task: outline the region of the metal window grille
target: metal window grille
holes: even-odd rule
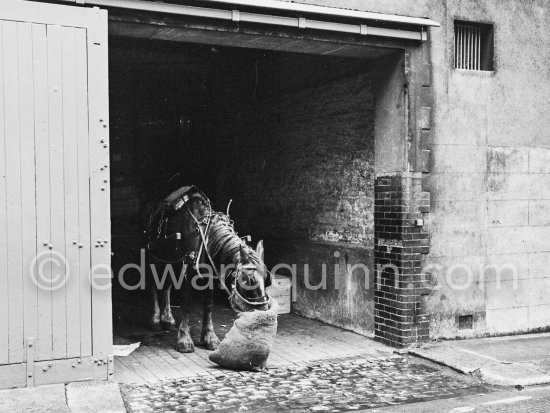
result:
[[[455,23],[455,68],[467,70],[482,70],[481,67],[481,28],[476,26],[463,24]]]

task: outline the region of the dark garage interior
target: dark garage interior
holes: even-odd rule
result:
[[[231,199],[230,214],[240,235],[252,235],[253,245],[262,238],[266,244],[266,264],[271,267],[279,263],[296,264],[298,274],[292,312],[368,335],[373,334],[373,274],[366,275],[361,271],[346,274],[346,266],[362,263],[373,269],[374,140],[375,106],[373,88],[376,59],[350,58],[184,43],[112,37],[110,41],[111,183],[111,210],[114,273],[128,262],[139,262],[144,209],[148,203],[158,201],[180,186],[195,184],[209,196],[216,210],[225,212]],[[142,291],[125,291],[115,283],[113,290],[114,325],[143,323],[150,309],[147,293]],[[304,278],[304,264],[309,265],[309,279]]]

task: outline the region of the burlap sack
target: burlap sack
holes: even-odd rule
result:
[[[233,326],[220,344],[218,349],[213,352],[209,355],[209,360],[223,367],[238,370],[261,371],[265,368],[277,330],[277,313],[278,305],[275,300],[270,299],[269,304],[269,309],[264,311],[240,312]]]

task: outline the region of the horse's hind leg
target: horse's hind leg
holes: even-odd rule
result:
[[[177,352],[186,353],[194,352],[194,344],[190,335],[189,322],[189,318],[191,303],[191,284],[187,281],[182,287],[182,299],[181,312],[182,318],[178,328],[176,348]]]
[[[215,350],[218,348],[220,341],[217,336],[215,332],[212,320],[213,296],[213,288],[207,288],[203,293],[203,319],[201,335],[201,344],[205,346],[209,350]]]
[[[163,328],[170,331],[177,331],[175,319],[172,314],[170,300],[170,295],[172,287],[172,283],[167,287],[162,290],[163,296],[163,307],[162,312],[160,316],[160,321]]]

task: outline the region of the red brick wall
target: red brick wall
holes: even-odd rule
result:
[[[422,270],[425,254],[429,254],[429,234],[424,231],[421,222],[414,222],[429,211],[430,203],[429,193],[422,191],[421,174],[412,175],[401,174],[393,176],[381,176],[376,179],[375,207],[374,218],[376,224],[374,258],[378,273],[375,294],[375,338],[392,346],[401,347],[427,339],[429,335],[429,319],[424,301],[425,296],[429,293],[428,286],[423,279]]]

